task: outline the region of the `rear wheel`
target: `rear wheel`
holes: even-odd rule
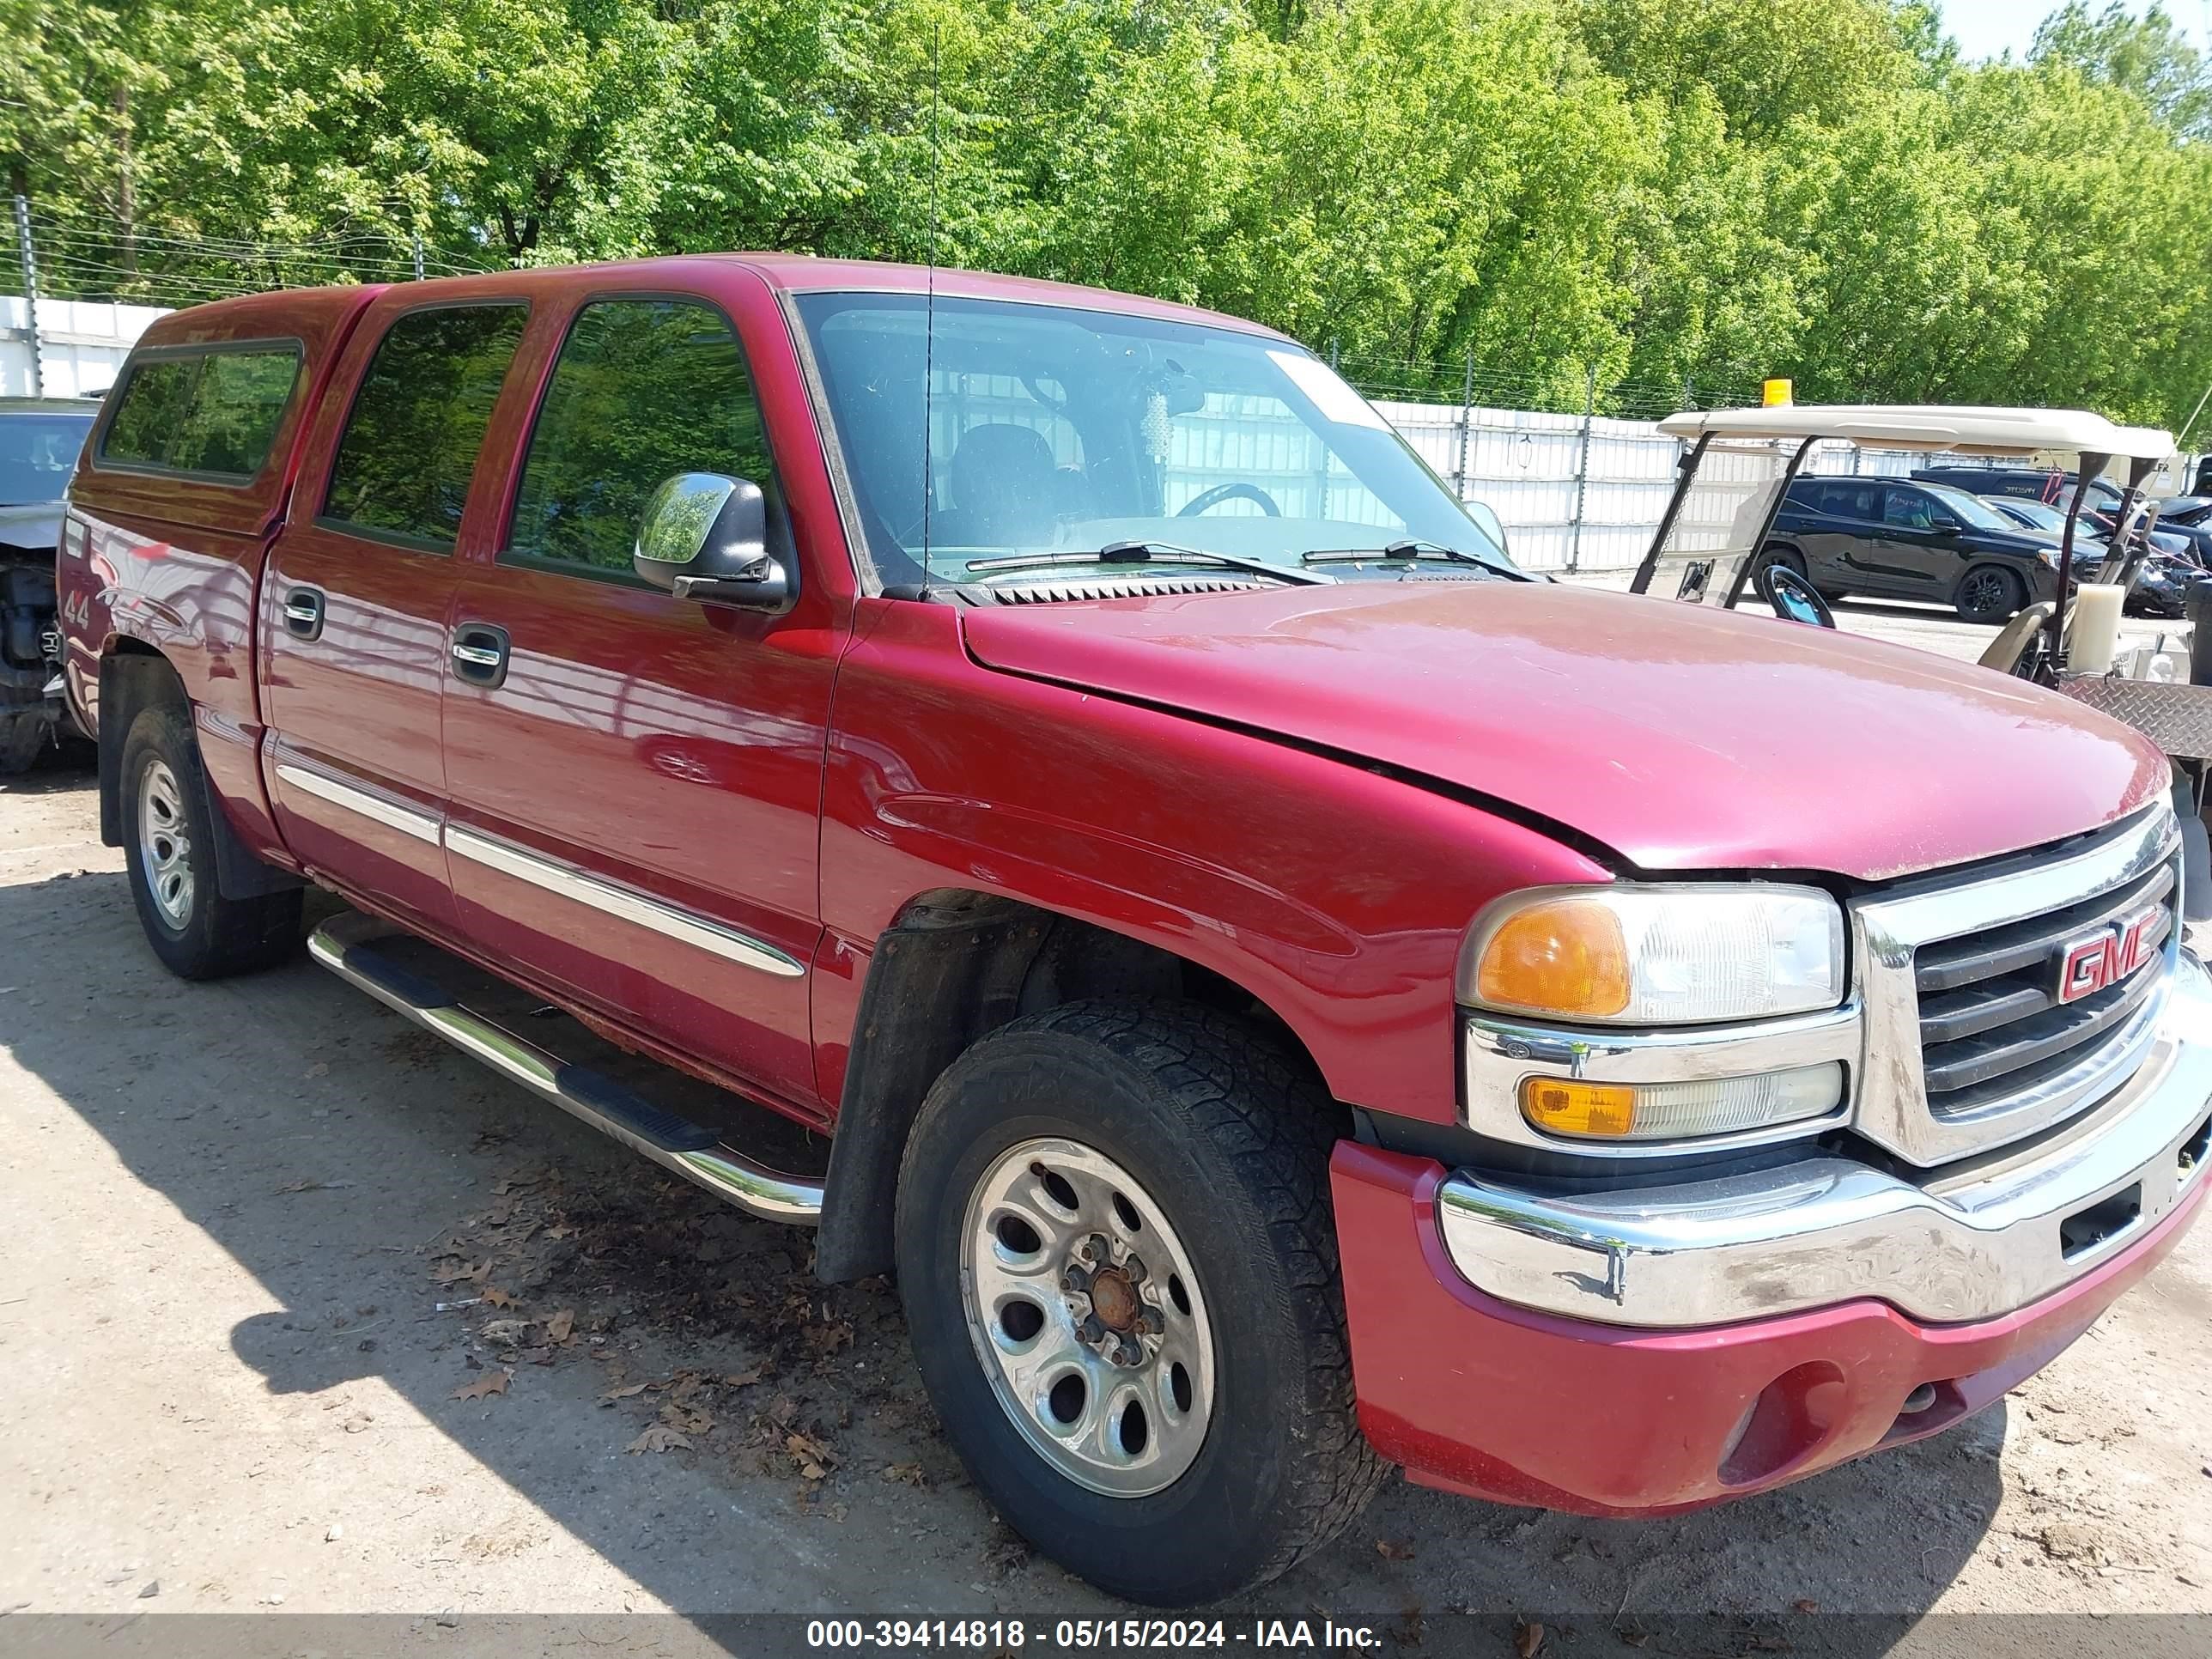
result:
[[[185,712],[172,703],[144,708],[133,722],[125,742],[120,770],[130,884],[144,933],[154,951],[172,971],[186,979],[214,978],[270,965],[289,954],[299,943],[302,896],[297,889],[244,899],[225,898],[218,887],[214,837],[196,743]]]
[[[2001,623],[2016,613],[2027,602],[2026,586],[2017,574],[1997,567],[1984,565],[1970,569],[1960,580],[1954,596],[1954,611],[1961,620],[1974,623]]]
[[[1047,1554],[1104,1589],[1156,1606],[1209,1601],[1278,1575],[1332,1536],[1363,1507],[1384,1471],[1357,1427],[1327,1182],[1333,1104],[1276,1050],[1239,1023],[1179,1002],[1102,1000],[1072,1004],[1001,1027],[953,1063],[930,1092],[909,1139],[897,1190],[896,1255],[912,1346],[948,1437],[997,1511]]]
[[[10,718],[0,716],[0,776],[19,775],[30,770],[48,743],[48,725],[43,716],[19,715]]]

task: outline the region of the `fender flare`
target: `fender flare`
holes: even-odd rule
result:
[[[145,708],[172,699],[197,717],[180,677],[165,657],[149,649],[113,651],[100,664],[97,741],[100,840],[105,846],[123,848],[129,842],[122,805],[121,751],[132,723]],[[246,848],[202,766],[198,781],[205,821],[211,825],[218,890],[226,899],[246,899],[305,886],[304,878],[262,861]]]

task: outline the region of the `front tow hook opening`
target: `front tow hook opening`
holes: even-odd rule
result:
[[[2142,1218],[2142,1184],[2138,1181],[2065,1218],[2060,1224],[2061,1255],[2069,1261],[2095,1249],[2130,1231]]]

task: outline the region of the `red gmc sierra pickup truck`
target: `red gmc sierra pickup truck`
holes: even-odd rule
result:
[[[69,696],[100,747],[100,806],[154,951],[187,978],[260,967],[298,948],[307,883],[349,904],[307,941],[324,966],[565,1109],[751,1212],[813,1226],[824,1279],[896,1272],[916,1360],[948,1433],[992,1504],[1046,1552],[1109,1590],[1162,1605],[1206,1601],[1283,1571],[1348,1522],[1387,1469],[1479,1498],[1609,1516],[1662,1515],[1767,1488],[1954,1424],[2047,1363],[2171,1249],[2202,1202],[2212,1072],[2212,994],[2179,934],[2181,858],[2161,757],[2125,730],[2027,684],[1861,639],[1536,580],[1516,568],[1371,408],[1309,351],[1259,326],[1170,305],[1014,279],[780,257],[702,257],[228,300],[163,318],[135,352],[85,448],[58,556]],[[486,985],[704,1096],[831,1133],[825,1169],[779,1167],[698,1111],[553,1047]]]

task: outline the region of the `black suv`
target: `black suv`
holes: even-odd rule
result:
[[[2076,481],[2075,473],[2051,468],[2009,466],[1941,466],[1914,470],[1911,476],[1914,481],[1947,485],[1976,495],[1998,495],[2043,501],[2063,507],[2069,499]],[[2106,478],[2092,477],[2085,507],[2093,511],[2109,512],[2118,509],[2123,491]]]
[[[1998,623],[2029,604],[2055,597],[2057,553],[2048,540],[2013,526],[1975,496],[1945,484],[1892,478],[1800,477],[1790,485],[1766,549],[1769,563],[1790,567],[1828,598],[1854,595],[1948,602],[1965,621]]]

